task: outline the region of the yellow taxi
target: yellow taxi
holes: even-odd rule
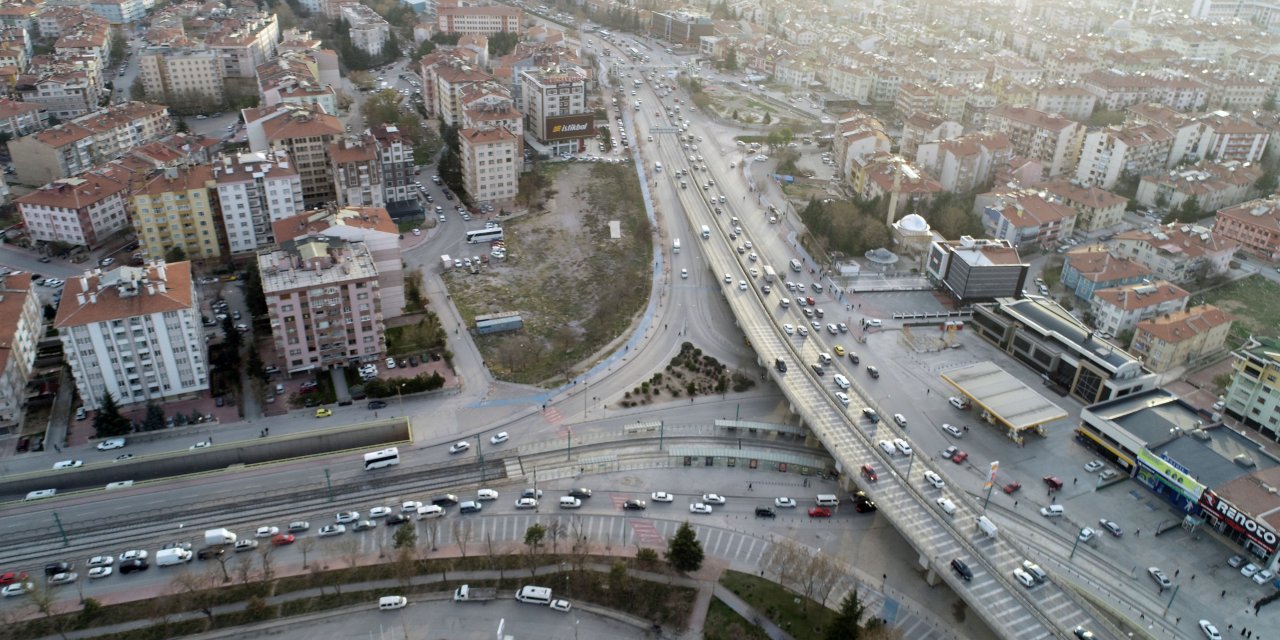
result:
[[[332,413],[330,409],[324,407],[316,408],[315,416],[318,418],[328,417],[332,415]]]
[[[837,356],[844,356],[846,352],[842,345],[834,345],[834,351]]]

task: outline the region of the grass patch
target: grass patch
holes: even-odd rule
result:
[[[770,637],[758,627],[749,622],[732,609],[717,598],[712,598],[704,624],[704,639],[709,640],[765,640]]]
[[[1235,318],[1228,341],[1228,346],[1234,348],[1243,344],[1250,334],[1259,335],[1274,335],[1276,326],[1280,326],[1280,285],[1258,274],[1229,283],[1196,296],[1206,303],[1215,305],[1231,313]]]
[[[798,640],[821,640],[825,629],[836,616],[836,612],[821,606],[816,602],[804,598],[769,580],[737,571],[725,571],[719,582]]]

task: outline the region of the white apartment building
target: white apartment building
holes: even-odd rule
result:
[[[227,241],[232,254],[254,251],[274,241],[272,223],[303,212],[302,180],[298,171],[289,160],[287,153],[279,152],[247,152],[236,155],[223,155],[214,162],[214,173]]]
[[[390,34],[389,24],[378,14],[370,8],[364,5],[356,3],[346,3],[341,6],[341,16],[350,24],[350,35],[353,45],[370,55],[375,56],[381,54]]]
[[[86,5],[90,10],[106,19],[112,24],[126,24],[135,22],[143,18],[149,3],[145,3],[144,0],[95,0]]]
[[[31,239],[39,241],[54,242],[97,248],[116,232],[126,229],[130,223],[125,205],[127,192],[126,185],[92,173],[78,177],[64,178],[47,184],[32,192],[20,197],[16,201]]]
[[[1164,280],[1157,280],[1150,283],[1137,283],[1096,290],[1090,303],[1096,329],[1114,336],[1135,330],[1140,321],[1161,315],[1183,311],[1190,297],[1189,292]]]
[[[170,264],[158,261],[143,267],[124,266],[108,272],[97,269],[67,279],[63,298],[54,322],[63,343],[64,356],[72,372],[85,408],[97,409],[108,392],[122,405],[188,397],[208,389],[207,357],[199,304],[189,261]]]
[[[1048,178],[1055,177],[1071,169],[1078,155],[1082,128],[1077,122],[1031,109],[1001,105],[992,110],[988,115],[991,126],[994,130],[1007,134],[1016,154],[1040,161]]]
[[[224,97],[224,68],[222,59],[218,52],[201,48],[171,49],[167,47],[150,47],[139,56],[139,73],[148,100],[168,104],[222,104]]]
[[[391,203],[417,200],[418,192],[414,177],[415,164],[414,159],[414,149],[408,136],[402,134],[395,125],[385,124],[372,129],[371,132],[375,139],[381,167],[383,191],[383,202]]]
[[[36,346],[43,333],[43,317],[39,300],[33,288],[31,273],[0,276],[0,427],[11,428],[21,424],[24,413],[27,395],[27,388],[36,354]]]
[[[464,185],[468,194],[477,202],[504,203],[512,201],[517,193],[518,181],[522,159],[520,137],[505,128],[499,127],[485,130],[465,129],[459,134],[462,160]]]
[[[1084,185],[1097,185],[1104,189],[1112,189],[1124,174],[1141,175],[1166,170],[1173,149],[1174,135],[1156,124],[1121,128],[1117,126],[1090,131],[1085,134],[1076,171],[1076,179]]]

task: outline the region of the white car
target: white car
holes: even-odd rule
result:
[[[470,446],[469,441],[460,441],[451,446],[449,450],[450,454],[455,454],[469,450]]]
[[[1029,588],[1033,587],[1036,583],[1034,578],[1020,567],[1013,570],[1013,575],[1024,587]]]
[[[99,442],[96,448],[101,451],[111,450],[121,448],[125,446],[126,442],[126,438],[112,438]]]
[[[91,579],[99,579],[109,577],[113,572],[112,567],[106,566],[100,566],[89,569],[88,576]]]
[[[144,550],[129,550],[119,555],[119,560],[122,562],[135,559],[145,559],[149,557],[148,551]]]
[[[258,540],[247,539],[243,539],[236,542],[234,546],[235,552],[240,552],[255,550],[259,545]]]
[[[98,555],[100,556],[95,556],[89,559],[86,566],[93,567],[111,566],[115,560],[114,556],[106,555]]]
[[[279,527],[273,526],[262,526],[257,529],[255,533],[255,538],[269,538],[278,534],[279,532]]]
[[[783,327],[784,332],[788,335],[795,335],[795,328],[790,324],[784,324]]]
[[[926,471],[923,476],[926,482],[927,482],[935,488],[940,489],[944,488],[945,484],[941,477],[936,473],[932,471]]]
[[[954,515],[957,506],[947,497],[943,496],[935,500],[936,504],[946,513],[949,515]]]
[[[887,454],[885,455],[893,456],[897,455],[897,451],[892,441],[886,440],[882,440],[878,442],[878,446]]]
[[[81,460],[63,460],[55,463],[52,468],[56,470],[81,467],[85,463]]]
[[[681,271],[681,278],[683,279],[687,279],[688,277],[688,272],[687,268],[682,268]]]
[[[395,359],[390,357],[385,360],[385,365],[387,369],[395,369],[397,365]]]
[[[1084,465],[1084,470],[1091,473],[1097,471],[1103,467],[1104,463],[1100,460],[1092,460]]]
[[[809,329],[803,325],[798,328],[798,332],[801,337],[807,337],[809,334]]]
[[[382,506],[378,506],[380,507],[375,507],[370,510],[369,515],[370,518],[376,518],[385,517],[391,514],[392,510],[388,507]]]
[[[1254,582],[1260,585],[1266,585],[1275,575],[1271,570],[1262,570],[1255,574],[1252,578]]]
[[[340,524],[352,523],[359,520],[360,516],[359,512],[353,511],[346,512],[342,512],[335,515],[335,521]]]
[[[446,515],[445,509],[441,506],[432,504],[433,505],[424,505],[417,510],[417,515],[419,519],[425,519],[440,518]]]
[[[834,394],[838,401],[840,401],[843,406],[848,407],[851,401],[848,395],[842,392],[837,392]]]
[[[569,612],[571,609],[571,604],[568,600],[558,599],[552,601],[549,606],[553,610],[563,612]]]
[[[848,379],[841,374],[835,374],[833,377],[833,381],[837,387],[841,389],[846,390],[850,388],[850,383]]]
[[[953,425],[944,423],[942,427],[943,430],[952,436],[957,438],[961,438],[963,434],[961,429]]]
[[[907,421],[904,415],[896,412],[893,416],[895,423],[902,427],[907,427]]]
[[[1222,636],[1216,627],[1209,620],[1201,619],[1198,623],[1200,629],[1207,639],[1208,640],[1222,640]]]
[[[783,508],[794,508],[797,506],[797,502],[793,499],[788,497],[777,497],[774,502],[776,507]]]
[[[724,281],[727,285],[732,283],[732,278],[731,274],[726,273],[724,276]]]
[[[346,532],[346,526],[342,524],[336,524],[332,525],[327,525],[321,528],[318,533],[319,537],[328,537],[340,535]]]
[[[503,443],[508,441],[509,437],[509,433],[504,431],[499,433],[495,435],[490,438],[491,445],[495,445]]]
[[[423,506],[421,502],[417,501],[406,501],[402,503],[401,513],[415,513]]]
[[[520,509],[528,509],[535,508],[539,505],[537,499],[533,498],[520,498],[515,503],[515,508]]]
[[[1084,527],[1080,532],[1077,539],[1081,542],[1088,542],[1093,539],[1096,535],[1096,531],[1088,527]]]
[[[31,582],[22,583],[16,583],[7,585],[0,589],[0,594],[4,597],[14,597],[23,595],[33,590],[35,585]]]
[[[674,496],[668,493],[659,491],[661,492],[653,492],[651,495],[651,499],[656,502],[670,503],[674,501]]]
[[[703,503],[692,503],[689,507],[690,512],[696,514],[712,514],[712,507]]]
[[[717,494],[704,494],[702,497],[702,502],[714,505],[723,505],[727,502],[724,497]]]
[[[744,280],[740,280],[739,283],[738,287],[740,291],[746,291],[748,288],[747,282]]]
[[[904,439],[898,438],[893,441],[898,452],[905,456],[912,456],[913,451],[910,445]]]
[[[482,488],[477,491],[477,500],[490,501],[498,499],[499,493],[493,489]]]
[[[212,447],[212,443],[208,440],[205,440],[190,446],[188,450],[195,450]]]
[[[1247,578],[1251,578],[1260,571],[1260,567],[1252,563],[1249,563],[1243,567],[1240,571],[1241,575]]]
[[[948,401],[954,408],[962,410],[966,409],[968,406],[966,401],[958,397],[953,396],[948,398]]]

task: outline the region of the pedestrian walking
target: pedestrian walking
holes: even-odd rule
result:
[[[1176,578],[1178,577],[1180,573],[1180,569],[1175,569],[1175,573],[1174,577]]]
[[[1015,508],[1017,508],[1019,504],[1019,503],[1016,499],[1015,501]]]
[[[1136,529],[1135,532],[1135,537],[1140,537],[1140,533],[1141,531],[1140,529]]]
[[[1225,597],[1225,590],[1221,590],[1223,591],[1220,594],[1220,599]]]
[[[1078,484],[1078,478],[1073,478],[1073,485],[1074,485]]]
[[[749,483],[748,487],[749,491],[753,491],[753,483]]]

